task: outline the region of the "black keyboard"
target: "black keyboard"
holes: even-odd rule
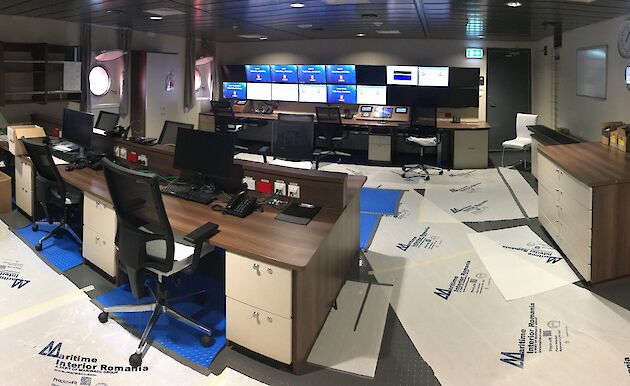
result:
[[[188,187],[185,189],[175,186],[167,186],[161,189],[162,193],[168,195],[195,202],[207,205],[214,201],[218,195],[214,191],[202,189],[203,190],[193,190]]]

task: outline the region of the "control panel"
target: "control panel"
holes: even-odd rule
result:
[[[408,122],[410,119],[410,108],[406,106],[387,106],[365,105],[360,105],[357,115],[357,119],[364,120],[390,121],[395,122]]]

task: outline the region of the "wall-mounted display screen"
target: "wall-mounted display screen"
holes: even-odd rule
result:
[[[354,65],[326,65],[327,83],[334,84],[356,84],[356,69]]]
[[[380,107],[376,107],[373,113],[373,117],[378,118],[392,118],[393,111],[393,107],[382,107],[378,106]]]
[[[223,97],[230,99],[247,99],[247,84],[244,82],[223,82]]]
[[[386,67],[384,66],[360,65],[356,65],[356,76],[358,85],[380,85],[384,86],[387,85],[387,74]]]
[[[221,65],[222,75],[222,80],[225,82],[246,82],[245,66],[241,65]]]
[[[449,87],[449,67],[419,67],[418,72],[418,86],[439,87]]]
[[[298,73],[299,83],[326,84],[326,65],[298,65]]]
[[[245,69],[247,82],[251,82],[270,83],[271,79],[270,66],[268,65],[245,65]]]
[[[272,100],[277,101],[299,102],[299,93],[297,84],[288,84],[272,83]]]
[[[277,83],[298,83],[298,74],[297,65],[271,65],[271,78],[272,82]]]
[[[299,102],[314,103],[327,103],[327,88],[325,84],[299,84]]]
[[[247,90],[246,88],[247,99],[252,100],[256,100],[267,101],[271,100],[272,96],[272,89],[270,83],[247,83]]]
[[[478,88],[479,86],[480,68],[449,68],[449,87],[470,88]]]
[[[418,66],[387,66],[386,73],[387,71],[387,85],[399,85],[418,86]]]
[[[360,104],[379,105],[383,105],[387,104],[387,86],[373,86],[357,85],[357,103]]]
[[[357,104],[357,90],[355,85],[333,85],[329,84],[327,87],[327,103]]]

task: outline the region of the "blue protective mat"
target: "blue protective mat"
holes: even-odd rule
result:
[[[369,246],[378,226],[381,216],[381,215],[376,214],[360,213],[360,248],[365,251]]]
[[[69,235],[64,232],[62,237],[51,237],[43,243],[42,251],[40,251],[44,258],[58,269],[63,272],[79,265],[84,262],[81,251],[81,247]],[[55,225],[44,224],[46,225],[40,225],[38,232],[31,230],[31,225],[19,229],[15,232],[33,248],[37,243],[48,231],[53,229]]]
[[[173,304],[174,308],[211,329],[213,333],[214,341],[213,345],[207,348],[202,346],[200,342],[200,332],[163,314],[159,318],[150,335],[157,342],[168,349],[193,362],[207,368],[226,343],[225,330],[226,323],[225,316],[225,287],[223,281],[200,273],[189,275],[182,274],[182,282],[180,287],[175,287],[172,282],[166,281],[167,286],[171,291],[171,298],[205,289],[207,293],[207,300],[204,306],[195,303],[194,298],[186,299],[186,301]],[[127,284],[100,296],[96,300],[104,306],[144,303],[155,300],[149,295],[139,300],[134,298],[129,289]],[[126,313],[116,314],[124,324],[140,335],[147,324],[150,317],[150,311],[140,313]],[[151,282],[151,287],[155,289],[155,283]]]
[[[403,192],[399,190],[380,189],[368,188],[362,188],[360,198],[360,208],[361,212],[389,215],[397,215],[399,203]]]

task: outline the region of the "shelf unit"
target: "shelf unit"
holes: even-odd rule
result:
[[[70,46],[54,45],[43,43],[16,43],[0,42],[0,106],[11,104],[22,104],[37,103],[44,104],[56,101],[79,101],[81,96],[80,85],[68,88],[64,83],[68,83],[68,79],[64,79],[64,73],[71,74],[76,77],[77,68],[80,75],[80,50],[78,46]],[[76,79],[80,81],[80,76]]]

